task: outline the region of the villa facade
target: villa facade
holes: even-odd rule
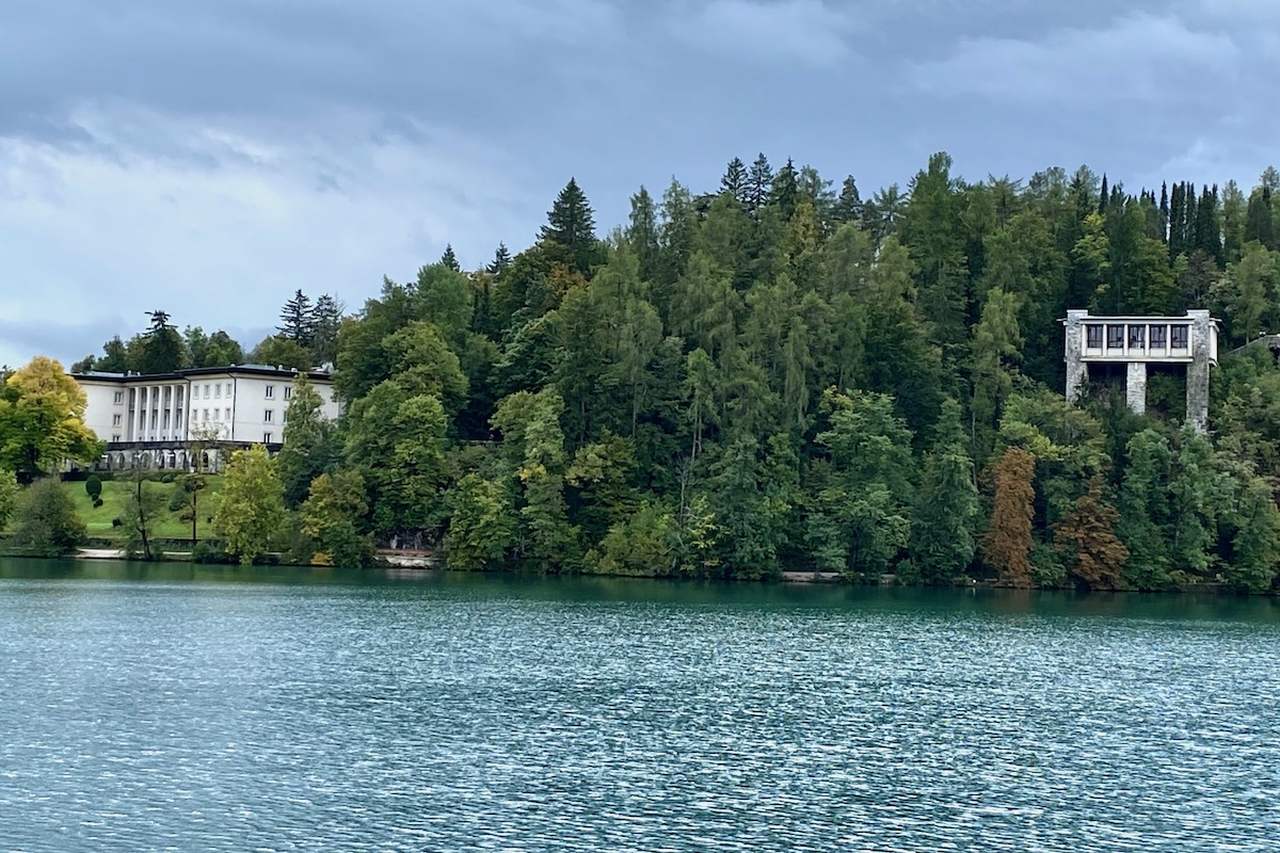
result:
[[[282,444],[287,410],[299,372],[269,365],[246,364],[221,367],[187,369],[165,374],[150,374],[89,372],[71,375],[87,396],[85,423],[107,447],[99,467],[122,469],[140,465],[153,468],[187,470],[197,463],[207,470],[220,470],[229,451],[261,443],[274,452]],[[322,400],[322,415],[333,420],[340,414],[329,373],[314,371],[305,374]]]

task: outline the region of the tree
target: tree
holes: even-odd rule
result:
[[[312,311],[313,329],[310,363],[314,366],[331,365],[336,362],[338,339],[344,309],[341,303],[332,295],[322,294],[316,301]]]
[[[311,366],[311,354],[305,345],[291,338],[280,335],[273,335],[262,340],[249,354],[248,358],[252,363],[261,364],[296,370],[308,370]]]
[[[145,374],[171,373],[184,366],[185,356],[185,348],[183,338],[170,322],[170,315],[162,310],[148,312],[151,321],[150,326],[141,339],[141,350],[133,368]]]
[[[972,561],[976,547],[975,526],[979,511],[977,491],[974,482],[972,461],[967,451],[959,404],[948,398],[943,406],[933,445],[925,457],[921,483],[915,498],[909,548],[913,567],[921,580],[927,583],[944,582],[962,573]]]
[[[241,346],[224,331],[219,330],[207,336],[201,327],[186,327],[183,334],[189,365],[193,367],[212,367],[225,366],[243,363],[245,359]]]
[[[291,399],[286,409],[283,433],[283,445],[276,459],[286,505],[295,508],[306,498],[312,482],[319,474],[330,469],[335,463],[338,450],[334,426],[322,413],[323,401],[306,375],[299,375],[294,381]]]
[[[748,198],[749,178],[746,165],[740,158],[735,156],[729,163],[720,183],[720,194],[726,194],[745,207],[750,199]]]
[[[1073,511],[1055,525],[1055,540],[1071,554],[1071,572],[1080,581],[1091,589],[1117,589],[1123,586],[1122,569],[1129,557],[1129,551],[1114,533],[1118,512],[1102,498],[1102,478],[1096,476],[1090,480],[1088,490],[1076,501]]]
[[[126,533],[126,547],[129,554],[150,561],[154,557],[152,545],[153,529],[165,505],[164,496],[157,490],[147,488],[148,482],[139,466],[135,466],[131,477],[129,497],[122,515]]]
[[[0,467],[26,474],[52,473],[65,462],[86,463],[98,457],[100,450],[99,442],[83,421],[87,402],[85,394],[56,360],[38,356],[22,368],[8,375],[0,386]]]
[[[515,514],[510,494],[502,484],[486,480],[473,473],[465,476],[451,489],[449,499],[451,510],[449,529],[445,537],[445,553],[447,565],[452,569],[475,570],[497,566],[516,543]]]
[[[548,214],[548,223],[541,228],[540,239],[552,242],[566,250],[570,265],[582,274],[588,273],[597,256],[597,242],[594,230],[594,214],[587,199],[573,177],[562,189]]]
[[[92,503],[96,508],[100,503],[100,497],[103,489],[101,479],[95,474],[90,474],[85,481],[85,490]]]
[[[769,162],[764,154],[760,153],[751,165],[748,176],[746,192],[746,207],[749,212],[757,212],[768,203],[772,193],[774,177]]]
[[[281,323],[277,328],[278,336],[299,346],[304,349],[310,347],[314,339],[315,327],[314,309],[308,296],[299,288],[295,293],[283,306],[280,316]]]
[[[272,539],[282,529],[285,517],[282,485],[277,474],[274,460],[270,458],[264,445],[256,444],[249,448],[233,453],[225,474],[219,505],[213,519],[214,529],[225,541],[227,552],[237,555],[242,565],[250,565],[267,550]]]
[[[191,471],[181,476],[176,483],[174,500],[181,504],[180,519],[191,524],[191,539],[193,547],[198,542],[199,494],[208,486],[207,477],[197,462]]]
[[[19,500],[19,487],[14,473],[10,471],[0,470],[0,529],[4,528],[12,516]]]
[[[1127,464],[1120,489],[1116,530],[1128,549],[1129,557],[1125,571],[1126,585],[1139,589],[1162,589],[1170,583],[1169,480],[1173,456],[1168,441],[1155,429],[1146,429],[1132,436],[1126,447]]]
[[[1234,588],[1258,592],[1266,591],[1272,588],[1280,568],[1280,513],[1277,509],[1271,485],[1264,479],[1249,474],[1239,478],[1236,494],[1229,515],[1229,523],[1234,529],[1231,539],[1231,557],[1224,573],[1226,582]]]
[[[494,258],[486,268],[487,273],[495,276],[503,274],[511,265],[512,259],[510,252],[504,243],[500,242],[495,252]]]
[[[85,526],[76,514],[73,501],[55,476],[36,481],[22,493],[17,503],[13,531],[12,544],[32,555],[53,557],[71,552],[84,541],[86,533]]]
[[[1227,303],[1233,336],[1242,343],[1252,340],[1265,329],[1265,320],[1275,316],[1272,309],[1273,299],[1280,280],[1280,257],[1264,248],[1260,242],[1250,242],[1245,247],[1241,259],[1228,267],[1227,281],[1229,289]]]
[[[451,245],[447,244],[439,263],[446,268],[455,272],[461,272],[461,266]]]
[[[311,483],[310,492],[301,509],[302,526],[307,535],[316,540],[334,565],[355,567],[366,565],[372,555],[372,545],[368,537],[360,532],[360,522],[367,509],[365,501],[365,483],[358,472],[349,470],[321,474]]]
[[[995,488],[992,514],[987,532],[982,542],[983,558],[996,570],[1000,581],[1013,586],[1029,586],[1031,579],[1030,554],[1034,543],[1032,529],[1034,490],[1035,456],[1020,447],[1008,447],[997,460],[993,471]]]
[[[894,412],[893,399],[884,394],[864,393],[844,394],[828,388],[823,397],[822,410],[830,420],[830,429],[818,433],[815,442],[828,456],[815,472],[819,486],[814,497],[806,537],[817,565],[824,570],[871,576],[887,571],[899,550],[908,544],[913,497],[911,448],[912,436],[905,423]]]

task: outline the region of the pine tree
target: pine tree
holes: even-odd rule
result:
[[[335,297],[329,294],[322,294],[316,301],[312,311],[312,326],[311,361],[313,365],[332,365],[336,363],[339,330],[342,322],[343,306]]]
[[[512,260],[510,252],[503,242],[500,242],[495,252],[494,258],[486,268],[486,271],[492,275],[500,275],[507,270],[510,265]]]
[[[548,214],[548,223],[541,228],[540,239],[557,244],[567,250],[574,268],[582,274],[588,273],[596,256],[597,240],[594,231],[594,213],[585,195],[578,185],[572,177],[559,194]]]
[[[313,341],[315,330],[315,319],[314,310],[310,300],[299,288],[283,307],[280,316],[281,324],[276,328],[280,335],[304,347],[309,347]]]
[[[774,178],[769,162],[763,153],[759,153],[750,168],[747,184],[746,198],[747,202],[746,207],[749,212],[756,213],[768,203],[772,192]]]
[[[451,244],[446,244],[446,248],[440,260],[441,264],[456,272],[460,272],[461,268],[460,264],[452,247]]]
[[[729,163],[720,183],[720,192],[723,194],[727,193],[746,208],[749,202],[748,192],[749,182],[747,167],[740,158],[734,157]]]

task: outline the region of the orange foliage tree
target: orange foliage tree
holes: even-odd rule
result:
[[[1114,532],[1119,512],[1103,499],[1101,478],[1096,476],[1091,479],[1087,490],[1076,502],[1072,511],[1054,526],[1055,542],[1075,555],[1070,569],[1074,575],[1092,589],[1117,589],[1123,586],[1122,570],[1129,556],[1128,549]]]
[[[1029,586],[1031,582],[1030,553],[1033,545],[1032,530],[1035,459],[1034,455],[1022,448],[1010,447],[1000,456],[993,468],[995,488],[993,509],[989,527],[983,539],[982,548],[984,559],[997,571],[1001,581],[1016,586]]]

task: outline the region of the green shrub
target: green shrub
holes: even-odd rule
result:
[[[94,506],[98,506],[100,502],[100,497],[103,489],[102,482],[99,476],[95,474],[91,474],[85,481],[85,491],[93,502]]]
[[[192,550],[192,558],[195,563],[228,563],[233,562],[233,558],[226,553],[225,544],[220,540],[208,539],[197,542]]]
[[[22,496],[17,507],[13,544],[34,554],[44,556],[56,556],[70,552],[85,540],[86,533],[85,526],[76,513],[72,499],[62,487],[57,478],[47,478],[35,482]]]

